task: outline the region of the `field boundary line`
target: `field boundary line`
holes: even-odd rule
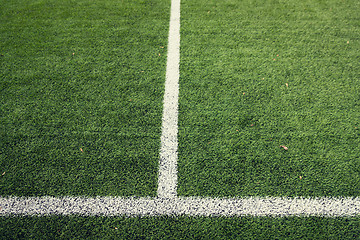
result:
[[[0,216],[19,216],[31,215],[35,216],[62,215],[101,216],[161,216],[165,215],[170,216],[203,216],[226,217],[236,216],[271,217],[301,216],[344,217],[353,217],[360,216],[360,198],[343,197],[339,198],[331,197],[305,198],[263,197],[225,198],[190,197],[160,198],[142,197],[138,198],[134,197],[125,198],[119,197],[56,197],[45,196],[43,197],[0,197]]]
[[[167,60],[166,75],[162,122],[161,150],[160,151],[159,165],[158,182],[157,196],[161,198],[173,198],[177,196],[177,166],[178,154],[177,156],[178,141],[177,137],[178,131],[178,115],[179,75],[180,49],[180,0],[171,0],[171,8],[169,29],[168,46]]]

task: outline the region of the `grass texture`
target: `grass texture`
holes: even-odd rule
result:
[[[359,152],[359,31],[359,3],[354,0],[333,1],[255,0],[196,1],[182,0],[179,153],[179,194],[189,196],[243,196],[247,195],[296,196],[359,196],[360,183]],[[166,49],[170,1],[152,0],[104,0],[100,1],[78,0],[0,0],[0,196],[78,195],[155,196],[156,190]],[[12,216],[0,218],[0,235],[2,239],[359,239],[360,218],[287,217],[281,218],[255,217],[148,217]]]
[[[160,144],[162,105],[166,63],[166,50],[170,4],[163,1],[116,1],[112,0],[96,1],[81,0],[77,1],[63,0],[31,1],[6,1],[0,0],[0,175],[0,195],[36,196],[45,195],[79,195],[94,196],[103,195],[126,196],[130,195],[145,196],[154,196],[156,192],[159,148]]]
[[[359,56],[360,40],[359,1],[351,0],[338,1],[298,0],[280,1],[275,0],[259,1],[255,0],[237,1],[196,1],[182,0],[181,42],[181,65],[179,111],[179,179],[178,194],[187,196],[360,196],[360,60]]]
[[[32,217],[15,218],[9,217],[0,222],[0,235],[8,239],[358,239],[360,236],[359,232],[360,222],[360,218],[324,218],[318,217],[300,218],[296,217],[286,218],[254,218],[250,217],[232,218],[201,218],[181,217],[177,218],[165,217],[139,218],[109,217],[80,217],[72,216],[64,217],[55,216],[42,218]]]

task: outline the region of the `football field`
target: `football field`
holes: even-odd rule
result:
[[[359,51],[360,23],[357,15],[360,5],[357,1],[221,1],[160,0],[148,1],[87,1],[33,1],[0,1],[0,83],[1,89],[0,126],[0,194],[1,236],[24,238],[89,238],[242,238],[357,238],[360,234],[360,72]]]

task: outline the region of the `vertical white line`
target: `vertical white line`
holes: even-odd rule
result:
[[[171,3],[170,24],[169,29],[168,45],[167,64],[164,99],[162,123],[162,127],[161,146],[159,164],[158,187],[157,193],[159,198],[175,198],[177,195],[177,161],[178,157],[177,154],[178,142],[177,138],[178,130],[178,116],[179,74],[180,48],[180,0],[172,0]]]

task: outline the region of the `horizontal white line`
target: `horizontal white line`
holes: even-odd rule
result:
[[[97,197],[93,198],[81,197],[55,197],[46,196],[42,197],[0,197],[0,216],[19,215],[71,215],[94,216],[159,216],[161,215],[174,216],[184,215],[193,216],[277,216],[281,217],[288,216],[313,216],[336,217],[343,217],[360,216],[360,198],[343,197],[337,198],[328,197],[310,198],[256,197],[234,198],[212,198],[190,197],[164,198],[155,198],[145,197],[139,198],[131,197],[127,198],[115,197]]]

